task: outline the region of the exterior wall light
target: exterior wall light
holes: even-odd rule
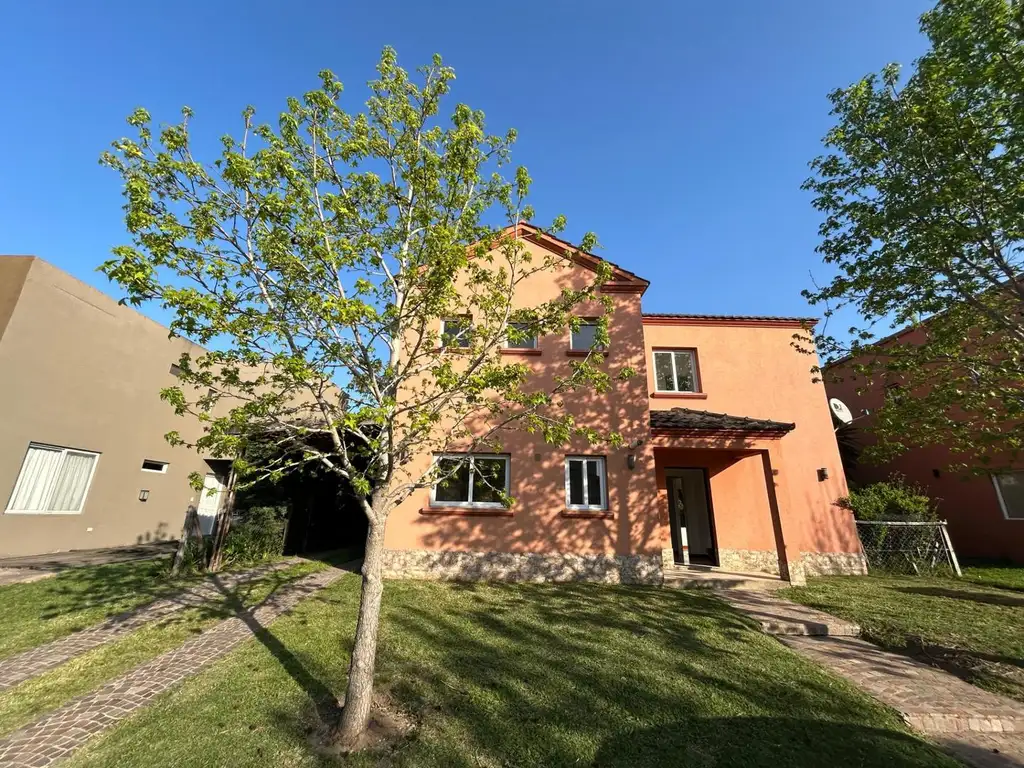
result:
[[[146,502],[149,497],[149,490],[140,490],[138,498],[140,502]]]

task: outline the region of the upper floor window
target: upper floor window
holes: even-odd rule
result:
[[[436,458],[437,479],[432,487],[430,501],[432,506],[505,507],[504,497],[509,493],[509,457],[495,454],[444,454]]]
[[[1015,471],[991,475],[1004,517],[1009,520],[1024,520],[1024,471]]]
[[[63,514],[81,513],[92,478],[99,453],[34,443],[30,443],[6,511],[10,513]]]
[[[606,466],[604,457],[567,457],[565,475],[566,505],[570,510],[607,510]]]
[[[675,350],[658,350],[653,352],[653,358],[655,377],[655,388],[657,392],[668,392],[695,393],[700,391],[697,375],[695,351],[691,349],[677,349]]]
[[[441,341],[443,347],[468,348],[470,344],[469,338],[471,327],[471,319],[467,316],[451,318],[442,320]]]
[[[577,330],[572,331],[571,340],[571,350],[589,350],[595,346],[598,324],[596,320],[586,319],[581,322]]]
[[[506,342],[505,347],[511,349],[537,349],[537,337],[531,332],[529,324],[525,323],[509,323],[508,325]]]

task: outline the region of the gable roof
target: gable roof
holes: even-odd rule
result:
[[[677,407],[670,410],[650,411],[650,425],[653,430],[669,430],[686,433],[713,433],[748,434],[752,433],[779,436],[795,429],[795,424],[707,411],[682,408]]]
[[[571,243],[554,236],[527,222],[521,221],[515,224],[505,227],[504,231],[520,236],[556,254],[570,259],[575,263],[593,270],[602,261],[610,265],[613,271],[612,279],[601,287],[603,291],[638,292],[642,294],[650,284],[648,281],[610,261],[581,250]]]

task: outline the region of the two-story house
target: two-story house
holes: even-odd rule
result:
[[[462,467],[452,482],[414,494],[391,513],[386,536],[388,574],[434,578],[464,578],[657,582],[671,563],[705,564],[729,571],[775,574],[800,582],[805,574],[864,573],[865,563],[850,513],[835,504],[847,491],[822,382],[815,382],[810,371],[817,359],[794,348],[793,338],[811,319],[643,313],[641,301],[649,282],[618,266],[601,290],[615,302],[605,363],[615,384],[607,394],[568,398],[565,405],[579,421],[604,432],[616,431],[625,437],[622,448],[595,447],[584,441],[556,447],[529,433],[509,431],[498,454],[418,456],[416,469],[425,469],[435,460]],[[526,362],[538,382],[562,373],[574,356],[586,355],[593,341],[593,330],[584,323],[578,332],[517,341],[501,352]],[[553,298],[564,286],[580,290],[592,280],[596,257],[576,252],[562,271],[538,273],[520,287],[525,307]],[[570,245],[526,225],[519,225],[530,249],[565,254]],[[508,508],[485,487],[473,487],[478,472],[503,485],[517,502]],[[597,304],[578,308],[583,319],[601,314]],[[628,366],[639,375],[619,381],[616,374]]]

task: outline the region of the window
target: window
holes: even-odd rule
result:
[[[483,454],[446,454],[436,458],[439,477],[431,491],[431,506],[500,507],[506,507],[501,497],[509,491],[509,460],[507,456]]]
[[[596,334],[598,325],[596,321],[587,319],[581,322],[578,330],[572,331],[571,340],[571,350],[589,350],[595,346]]]
[[[471,319],[467,317],[453,318],[442,320],[441,342],[443,347],[465,348],[469,347],[469,333],[471,330]]]
[[[567,508],[577,510],[603,510],[607,508],[607,498],[605,460],[603,457],[567,457],[565,481]]]
[[[537,341],[536,336],[532,335],[529,324],[525,323],[509,323],[507,337],[505,347],[511,349],[537,349]]]
[[[168,463],[164,462],[146,459],[147,460],[143,460],[141,470],[149,472],[166,473],[168,467]]]
[[[653,352],[653,356],[655,376],[655,389],[659,392],[670,392],[693,393],[699,392],[699,384],[697,379],[695,354],[694,350],[665,350]]]
[[[169,368],[169,372],[172,376],[179,377],[181,376],[181,368],[176,364],[171,364]]]
[[[39,444],[31,442],[6,510],[10,513],[59,513],[72,514],[81,512],[94,471],[98,454],[90,452]]]
[[[1024,520],[1024,470],[991,475],[1004,517],[1009,520]]]

